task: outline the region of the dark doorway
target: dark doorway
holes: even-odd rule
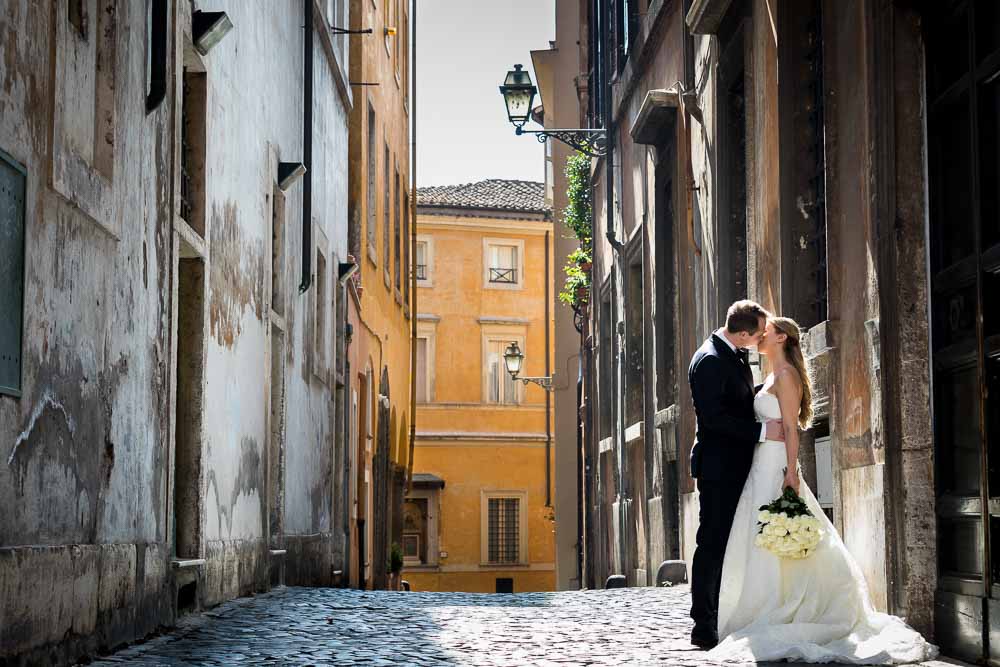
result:
[[[947,653],[974,662],[1000,659],[1000,475],[1000,423],[1000,321],[995,304],[1000,280],[1000,5],[992,0],[936,3],[926,17],[930,219],[931,309],[932,330],[938,549],[938,584],[935,609],[936,640]]]
[[[514,593],[514,586],[512,578],[496,578],[496,593],[503,593],[510,594]]]
[[[730,10],[719,31],[720,53],[718,71],[717,107],[720,111],[718,145],[719,181],[717,206],[718,210],[716,236],[719,250],[717,280],[718,308],[718,321],[723,322],[730,303],[747,297],[747,214],[746,159],[746,121],[745,64],[746,39],[748,19],[747,9],[752,3],[739,3]]]
[[[199,258],[180,257],[179,262],[177,288],[178,317],[176,339],[176,417],[174,483],[174,532],[175,555],[179,558],[200,558],[201,517],[202,422],[204,385],[205,305],[205,287],[204,262]]]

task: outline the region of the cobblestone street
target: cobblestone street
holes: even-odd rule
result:
[[[364,592],[341,589],[286,588],[250,599],[238,599],[198,616],[185,619],[175,631],[91,663],[103,667],[122,664],[150,667],[164,665],[480,665],[499,666],[552,665],[661,665],[694,666],[708,664],[703,653],[689,645],[688,590],[686,586],[673,588],[633,588],[616,590],[504,595],[485,594]]]

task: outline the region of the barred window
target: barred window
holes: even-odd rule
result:
[[[520,498],[488,498],[488,562],[493,563],[519,563],[520,546],[519,541],[519,520]]]

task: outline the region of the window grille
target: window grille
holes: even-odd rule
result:
[[[516,284],[517,280],[517,271],[513,268],[490,268],[490,282],[495,283]]]
[[[488,559],[490,563],[519,563],[519,498],[489,498],[488,503]]]

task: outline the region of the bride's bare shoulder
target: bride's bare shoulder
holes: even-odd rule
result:
[[[801,381],[795,369],[791,365],[771,373],[774,387],[779,395],[784,392],[801,392]]]

